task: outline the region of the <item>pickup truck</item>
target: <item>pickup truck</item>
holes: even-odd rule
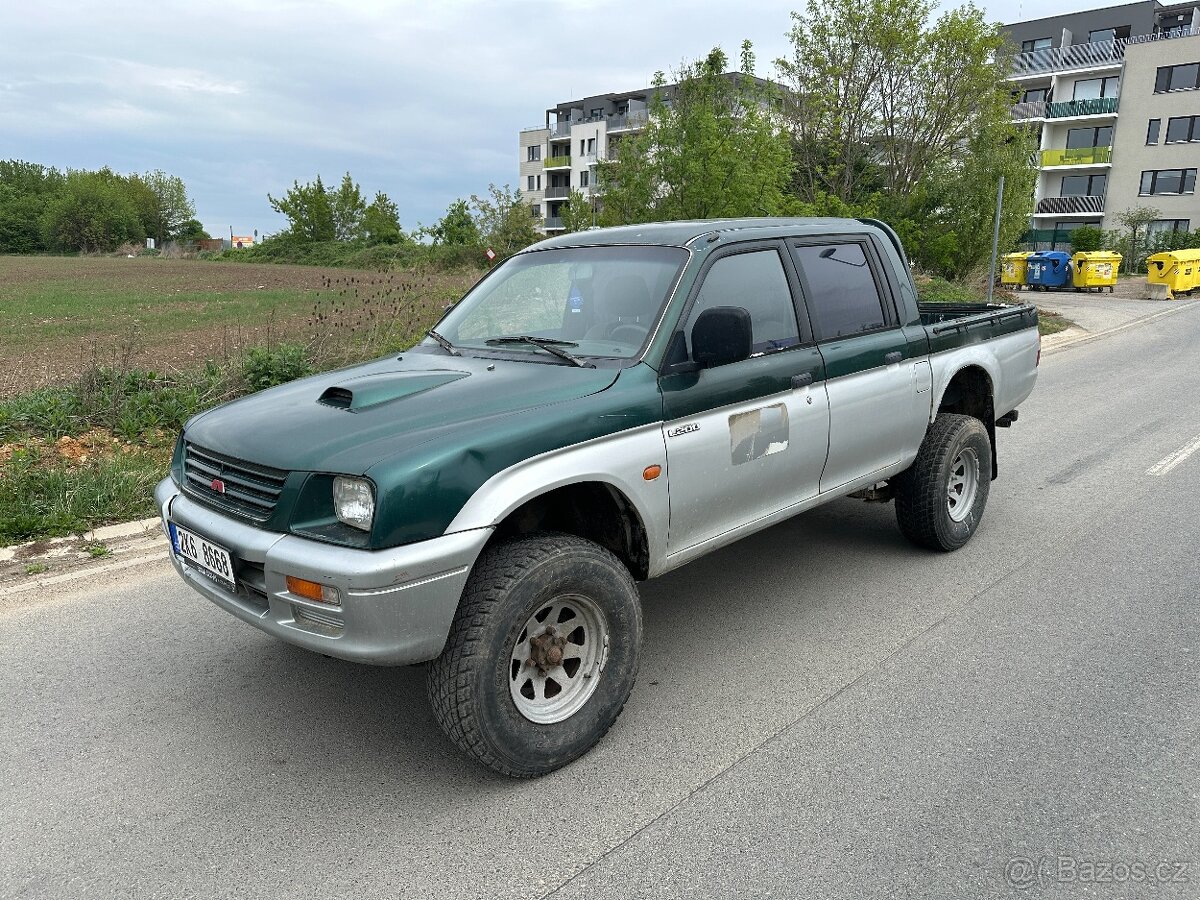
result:
[[[845,219],[745,219],[626,226],[551,237],[497,265],[445,314],[426,339],[402,354],[293,382],[202,412],[186,424],[156,497],[178,573],[191,587],[234,616],[284,641],[332,657],[378,665],[428,664],[428,692],[436,718],[454,744],[487,767],[518,778],[545,774],[579,757],[603,737],[627,702],[638,670],[642,627],[637,584],[797,514],[845,496],[894,502],[900,531],[916,545],[943,552],[961,548],[978,528],[997,468],[996,428],[1010,425],[1034,385],[1041,348],[1034,306],[920,304],[901,241],[883,222]]]

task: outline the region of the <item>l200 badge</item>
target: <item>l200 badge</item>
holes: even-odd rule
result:
[[[690,423],[679,427],[668,430],[667,435],[669,437],[674,437],[679,436],[700,430],[700,427],[699,423]]]

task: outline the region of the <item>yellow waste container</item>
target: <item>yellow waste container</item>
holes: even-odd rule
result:
[[[1006,254],[1002,257],[1000,273],[1000,285],[1010,285],[1016,290],[1021,290],[1025,285],[1027,261],[1032,252],[1016,252]]]
[[[1200,287],[1200,248],[1162,252],[1149,256],[1147,260],[1147,278],[1150,283],[1165,284],[1172,294],[1184,293]]]
[[[1118,277],[1122,256],[1118,252],[1103,251],[1076,252],[1072,258],[1072,281],[1075,290],[1101,290],[1106,287],[1112,293]]]

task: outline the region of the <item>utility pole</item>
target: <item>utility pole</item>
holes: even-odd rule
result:
[[[987,296],[987,303],[992,303],[997,265],[998,243],[1000,230],[1001,216],[1005,180],[1004,175],[1000,175],[997,196],[992,247]]]

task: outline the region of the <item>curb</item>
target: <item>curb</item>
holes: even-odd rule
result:
[[[160,518],[155,517],[146,519],[106,526],[86,532],[81,535],[53,538],[0,548],[0,563],[9,562],[27,555],[31,558],[45,555],[81,542],[86,543],[99,543],[126,538],[147,536],[161,534]],[[31,552],[32,548],[38,548],[36,552]]]
[[[1055,343],[1043,340],[1042,356],[1050,355],[1067,349],[1074,346],[1098,340],[1116,333],[1131,329],[1194,307],[1200,304],[1184,303],[1128,321],[1120,325],[1096,332],[1087,332],[1083,329],[1069,328],[1059,334],[1066,335],[1073,331],[1083,332],[1081,335]],[[1051,338],[1058,336],[1052,334]]]

